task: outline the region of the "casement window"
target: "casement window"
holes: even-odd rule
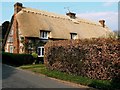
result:
[[[48,39],[49,35],[49,31],[40,31],[40,38],[43,39]]]
[[[44,48],[45,47],[42,46],[38,47],[38,57],[44,57]]]
[[[9,46],[10,50],[10,53],[13,53],[13,46],[11,45]]]
[[[70,33],[71,37],[71,39],[75,39],[73,40],[77,39],[77,33]]]
[[[9,37],[8,42],[13,42],[13,37]]]

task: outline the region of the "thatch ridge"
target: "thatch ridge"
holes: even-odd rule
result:
[[[104,37],[102,36],[106,37],[108,33],[110,33],[111,32],[107,26],[106,26],[103,28],[101,24],[93,22],[93,21],[86,20],[81,18],[71,19],[70,17],[53,13],[48,12],[40,10],[39,10],[28,8],[24,7],[26,8],[24,8],[18,13],[16,14],[19,27],[20,30],[23,35],[23,36],[32,37],[40,37],[40,30],[44,30],[51,31],[51,35],[50,38],[59,38],[70,39],[70,33],[73,32],[77,33],[78,34],[78,38],[87,38]]]

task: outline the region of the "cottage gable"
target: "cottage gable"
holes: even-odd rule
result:
[[[12,26],[9,32],[6,42],[5,51],[8,52],[13,53],[14,46],[13,45],[13,34],[14,30],[13,32],[13,26]]]
[[[19,41],[20,42],[18,48],[19,46],[19,49],[20,53],[24,53],[23,49],[24,47],[23,48],[23,43],[21,43],[21,37],[23,37],[20,31],[18,29],[18,35],[16,35],[15,29],[13,28],[15,28],[13,23],[11,27],[11,28],[7,37],[6,43],[5,46],[5,51],[8,52],[12,53],[16,51],[17,47],[16,49],[16,46],[14,42],[18,39]],[[15,37],[18,36],[18,38],[17,38]]]

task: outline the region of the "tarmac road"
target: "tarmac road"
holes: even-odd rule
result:
[[[15,69],[17,68],[6,65],[2,65],[2,88],[79,88],[80,90],[80,87],[77,87],[70,84],[65,84],[67,83],[60,82],[57,80],[55,80],[43,75],[38,75],[28,72],[27,72],[23,70]]]

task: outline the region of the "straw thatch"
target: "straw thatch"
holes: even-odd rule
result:
[[[111,31],[105,25],[104,29],[100,23],[97,23],[83,19],[80,18],[72,19],[67,16],[62,15],[58,15],[56,14],[43,11],[29,8],[23,8],[21,11],[16,14],[17,22],[18,20],[19,29],[21,32],[23,36],[30,37],[40,37],[40,30],[50,31],[51,33],[50,39],[51,38],[57,38],[66,39],[70,39],[70,33],[77,33],[79,39],[80,38],[91,38],[106,37]]]

